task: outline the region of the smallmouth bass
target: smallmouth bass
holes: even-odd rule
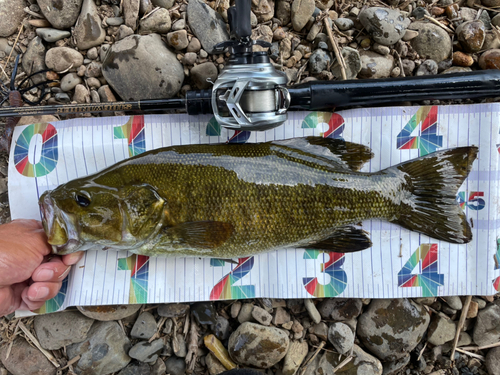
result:
[[[288,247],[321,249],[339,252],[361,251],[372,246],[368,233],[353,225],[364,220],[378,218],[447,242],[462,244],[472,241],[472,233],[463,211],[455,200],[457,191],[468,175],[477,156],[477,147],[461,147],[439,151],[374,173],[359,172],[364,163],[374,157],[369,147],[340,140],[316,137],[305,137],[263,143],[173,146],[149,151],[122,161],[95,174],[70,181],[44,193],[39,200],[44,228],[54,253],[62,254],[93,249],[127,250],[134,253],[151,256],[189,256],[219,258],[236,258]]]

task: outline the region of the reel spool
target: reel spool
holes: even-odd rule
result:
[[[211,102],[214,115],[219,124],[227,128],[238,130],[267,130],[278,126],[287,120],[287,111],[290,105],[290,95],[286,87],[287,79],[285,73],[277,71],[271,63],[267,52],[252,52],[252,45],[258,45],[265,47],[271,47],[270,43],[264,41],[251,39],[250,10],[251,0],[236,0],[236,6],[228,8],[228,17],[231,40],[215,45],[214,52],[222,53],[227,49],[230,54],[228,62],[214,84],[211,96]]]

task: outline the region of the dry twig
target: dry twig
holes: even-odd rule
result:
[[[424,17],[433,23],[442,28],[446,31],[452,34],[454,34],[454,31],[449,28],[433,18],[427,15],[424,15]]]
[[[199,337],[197,324],[193,318],[191,322],[191,327],[189,336],[188,351],[185,359],[187,366],[190,371],[193,371],[196,363],[197,358],[198,346],[198,337]]]
[[[497,343],[484,346],[478,347],[474,347],[470,346],[466,347],[462,347],[459,349],[464,350],[482,350],[500,346],[500,342],[497,342]]]
[[[457,346],[460,334],[463,328],[465,321],[469,308],[472,298],[472,296],[467,296],[464,304],[462,310],[455,336],[453,343],[453,347],[450,356],[453,362],[454,355],[457,347]]]
[[[333,47],[335,55],[340,66],[341,72],[342,80],[346,80],[347,79],[346,72],[346,64],[344,59],[341,53],[340,52],[338,44],[336,40],[333,35],[332,31],[326,19],[323,20],[323,21],[328,35]]]
[[[19,30],[18,34],[12,47],[12,49],[2,69],[2,70],[5,74],[4,68],[6,68],[8,63],[9,63],[11,57],[17,44],[19,38],[24,26],[21,23],[21,26]],[[6,77],[9,78],[7,74],[6,73]]]
[[[485,357],[478,354],[466,351],[459,348],[456,348],[456,351],[460,352],[474,358],[476,358],[483,361],[485,360]]]
[[[301,375],[303,375],[305,371],[307,366],[312,362],[321,350],[322,350],[326,343],[325,341],[322,341],[315,352],[302,366]]]
[[[354,357],[353,356],[349,356],[343,360],[338,366],[333,369],[333,373],[335,374],[338,370],[342,368],[350,362]]]
[[[40,344],[36,338],[27,328],[22,322],[23,321],[19,321],[19,327],[24,333],[32,342],[46,357],[56,368],[60,368],[60,365],[52,355],[51,353],[46,350],[42,348]]]

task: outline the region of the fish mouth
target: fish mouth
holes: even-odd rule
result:
[[[78,251],[82,245],[74,224],[70,217],[59,209],[50,195],[49,191],[42,195],[39,201],[43,227],[48,239],[49,246],[51,245],[53,254],[63,255],[72,253]]]

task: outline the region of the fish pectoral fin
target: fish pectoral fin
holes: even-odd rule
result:
[[[215,248],[223,244],[230,238],[234,231],[233,225],[228,223],[215,221],[203,221],[201,222],[189,222],[180,224],[172,227],[166,228],[165,234],[169,239],[174,241],[179,244],[185,244],[189,247],[194,248],[206,248],[210,249]]]
[[[165,202],[158,194],[155,189],[148,185],[142,186],[129,186],[124,189],[124,193],[123,206],[126,210],[127,222],[128,222],[127,229],[134,237],[139,236],[143,232],[149,233],[157,224],[161,219],[163,208]]]
[[[321,241],[304,247],[307,249],[319,249],[343,253],[360,251],[371,247],[372,243],[366,231],[352,226],[344,226],[335,231],[332,235]]]

